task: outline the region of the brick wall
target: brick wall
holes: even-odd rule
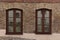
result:
[[[48,3],[52,2],[53,3],[60,2],[60,0],[0,0],[0,2],[44,2],[42,3],[46,2],[50,2]]]
[[[6,9],[14,8],[18,8],[23,10],[23,24],[24,32],[30,32],[31,33],[35,31],[35,11],[36,9],[45,8],[52,9],[52,32],[56,33],[54,32],[59,33],[60,33],[60,3],[6,3],[0,2],[0,29],[6,29]]]

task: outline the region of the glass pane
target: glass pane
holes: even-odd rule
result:
[[[16,32],[21,32],[21,12],[17,10],[16,13]]]
[[[41,11],[38,11],[37,16],[38,17],[37,20],[37,30],[38,32],[42,32],[42,22],[41,18],[42,20],[42,15]]]
[[[45,16],[45,17],[49,17],[49,11],[46,11]]]
[[[10,22],[13,22],[13,18],[8,18],[9,23]]]
[[[42,15],[41,11],[38,11],[38,17],[42,17]]]
[[[7,13],[9,13],[9,17],[13,17],[13,10],[11,10]]]
[[[41,20],[42,22],[41,18],[42,20],[41,16],[40,18],[37,18],[37,22],[38,24],[42,24]]]
[[[8,30],[9,32],[13,32],[13,27],[11,26],[7,27],[10,28]]]
[[[21,16],[21,11],[17,10],[16,11],[16,18],[20,18]]]
[[[8,28],[9,32],[13,32],[13,18],[8,18]]]
[[[44,26],[44,30],[45,32],[49,32],[49,11],[46,11],[45,15]]]
[[[44,23],[44,30],[45,32],[49,32],[49,17],[47,18],[45,18]]]
[[[21,22],[21,19],[20,18],[16,18],[16,22]]]
[[[21,31],[20,26],[21,25],[20,22],[16,22],[16,32],[21,32],[20,29]]]
[[[8,28],[9,32],[13,32],[13,20],[11,21],[9,21],[8,26]]]
[[[41,32],[42,32],[42,25],[40,24],[36,25],[39,27],[37,28],[38,30],[36,31]]]
[[[8,20],[8,30],[9,32],[13,32],[13,10],[9,10],[11,11],[8,11],[8,17],[9,15]]]
[[[44,32],[49,32],[50,30],[49,25],[44,27]]]
[[[44,23],[45,25],[49,25],[49,17],[45,17]]]

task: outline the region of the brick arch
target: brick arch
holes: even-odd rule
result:
[[[16,8],[11,8],[7,9],[8,11],[11,10],[18,10],[22,11],[22,9]]]
[[[52,9],[46,8],[39,8],[41,9],[36,9],[37,11],[40,10],[46,10],[50,11]]]

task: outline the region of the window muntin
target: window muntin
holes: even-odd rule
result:
[[[52,10],[48,9],[42,8],[44,9],[40,9],[36,10],[36,33],[41,34],[50,34],[51,32],[51,11]]]
[[[10,9],[6,10],[6,27],[7,25],[6,30],[6,34],[22,34],[22,28],[23,30],[22,24],[23,26],[22,21],[22,10],[20,9],[12,8],[14,9]]]

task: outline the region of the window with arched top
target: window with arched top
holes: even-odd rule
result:
[[[36,34],[51,34],[51,29],[52,17],[52,10],[50,9],[43,8],[41,9],[37,9],[36,12],[36,29],[35,27],[36,31]]]
[[[22,20],[23,16],[23,10],[15,8],[11,8],[13,9],[7,9],[6,12],[6,34],[22,34],[23,32],[22,28],[23,30],[23,21],[22,23],[23,19]]]

